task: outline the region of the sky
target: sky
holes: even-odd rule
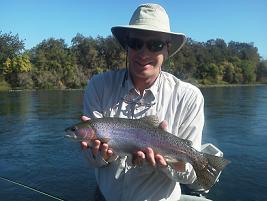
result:
[[[267,0],[156,0],[152,1],[136,0],[44,0],[40,1],[36,0],[0,0],[0,30],[1,34],[10,32],[14,35],[18,34],[19,38],[24,41],[26,49],[30,49],[40,43],[44,40],[52,37],[56,39],[64,39],[67,44],[71,46],[71,39],[79,33],[86,37],[94,37],[101,36],[105,37],[111,35],[110,27],[118,25],[127,25],[135,9],[142,3],[157,3],[163,6],[166,10],[169,16],[170,20],[171,31],[183,33],[194,40],[200,42],[206,42],[207,40],[221,38],[227,43],[231,41],[249,43],[253,43],[262,58],[267,59]]]

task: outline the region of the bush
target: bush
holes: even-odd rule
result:
[[[0,91],[6,91],[11,89],[10,85],[6,82],[4,81],[1,82],[0,80]]]
[[[18,83],[18,87],[20,87],[26,89],[32,89],[34,85],[32,78],[31,73],[19,73],[17,76]]]
[[[35,86],[40,89],[60,89],[62,88],[62,84],[58,78],[57,75],[49,71],[37,71],[33,73],[33,81]]]

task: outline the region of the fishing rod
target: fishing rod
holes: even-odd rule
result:
[[[4,177],[0,176],[0,179],[4,180],[10,183],[12,183],[19,186],[26,188],[30,190],[46,196],[56,200],[63,201],[65,200],[62,199],[49,194],[36,189],[31,187],[18,182]]]

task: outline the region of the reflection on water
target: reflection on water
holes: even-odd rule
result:
[[[67,200],[78,201],[92,200],[95,187],[95,181],[93,171],[88,165],[78,144],[64,139],[64,128],[77,122],[82,112],[82,99],[83,91],[24,91],[20,92],[0,92],[0,175],[23,183]],[[254,87],[212,88],[205,88],[201,89],[205,98],[205,116],[206,120],[203,137],[203,143],[210,142],[219,147],[224,153],[226,158],[233,162],[225,169],[218,184],[207,195],[214,200],[227,201],[246,201],[267,200],[264,192],[267,187],[267,151],[266,147],[267,141],[267,128],[266,124],[267,116],[267,86]],[[49,200],[44,196],[1,180],[0,181],[0,198],[8,201],[33,200]]]
[[[84,158],[81,152],[78,144],[69,141],[64,138],[64,128],[79,121],[82,109],[82,91],[41,91],[39,92],[1,92],[0,95],[1,106],[0,111],[0,140],[1,144],[0,149],[0,175],[23,183],[54,195],[70,200],[87,200],[86,197],[92,197],[94,192],[95,182],[92,172]],[[44,196],[28,190],[0,180],[0,195],[1,199],[18,201],[21,200],[49,200]]]

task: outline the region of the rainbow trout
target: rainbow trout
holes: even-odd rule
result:
[[[156,153],[163,155],[170,166],[177,161],[182,161],[190,163],[193,167],[196,173],[197,179],[197,184],[206,190],[210,189],[216,181],[218,175],[230,161],[223,158],[200,152],[192,147],[192,142],[188,140],[182,139],[166,131],[159,127],[159,122],[156,116],[148,116],[140,119],[132,119],[114,118],[108,117],[96,119],[92,119],[86,122],[80,123],[66,129],[65,130],[67,133],[66,137],[68,137],[78,141],[85,141],[89,143],[96,139],[106,143],[112,148],[113,152],[120,156],[132,154],[147,147],[151,147],[154,151]]]

